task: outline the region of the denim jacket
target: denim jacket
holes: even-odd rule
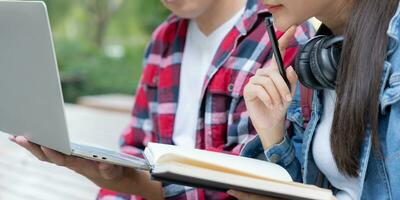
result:
[[[379,149],[373,148],[372,141],[371,130],[367,129],[361,149],[359,176],[361,180],[359,186],[362,192],[361,199],[367,200],[372,199],[400,199],[400,87],[400,50],[399,46],[400,32],[400,6],[391,21],[387,33],[389,37],[388,54],[384,64],[384,69],[382,73],[380,98],[379,133]],[[312,154],[312,146],[313,136],[322,114],[323,106],[321,102],[321,97],[322,91],[314,91],[313,97],[311,118],[306,129],[304,128],[300,100],[300,89],[298,88],[294,99],[288,110],[287,119],[293,125],[290,134],[288,131],[282,143],[275,145],[265,151],[261,144],[259,137],[257,137],[246,145],[241,152],[242,156],[257,158],[264,154],[267,161],[277,163],[286,169],[292,177],[294,181],[312,184],[325,188],[331,188],[334,193],[338,191],[331,187],[328,181],[317,167]],[[288,135],[293,135],[289,139]]]

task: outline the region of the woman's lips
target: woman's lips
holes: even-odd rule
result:
[[[267,9],[272,13],[277,11],[282,8],[284,7],[281,5],[266,5]]]

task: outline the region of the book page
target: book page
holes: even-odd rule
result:
[[[292,182],[291,177],[285,169],[276,164],[265,161],[220,153],[177,146],[154,143],[149,143],[147,149],[146,147],[147,154],[151,154],[150,162],[154,165],[158,165],[172,162],[176,162],[213,170],[218,171],[256,178],[268,179],[287,182]]]
[[[331,200],[332,196],[332,191],[314,186],[297,183],[287,183],[265,180],[217,171],[179,163],[170,162],[170,163],[160,165],[155,167],[152,173],[152,175],[163,181],[163,177],[168,181],[177,183],[178,184],[183,183],[197,187],[197,183],[202,183],[205,187],[217,189],[234,189],[264,195],[284,198],[285,199],[308,199]]]

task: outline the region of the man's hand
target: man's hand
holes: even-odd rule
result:
[[[62,166],[72,170],[86,177],[100,187],[123,193],[139,195],[149,199],[162,199],[162,188],[160,183],[150,179],[150,174],[147,172],[133,169],[110,164],[102,163],[81,158],[74,156],[69,156],[36,144],[29,142],[25,137],[19,136],[10,136],[9,139],[32,153],[35,157],[42,161],[53,163],[59,166]]]

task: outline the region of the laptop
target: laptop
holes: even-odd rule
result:
[[[72,155],[88,159],[141,169],[148,169],[146,162],[142,159],[125,154],[92,146],[82,145],[70,141],[64,109],[64,105],[55,53],[46,5],[39,1],[0,1],[0,131],[13,135],[20,135],[35,143],[68,155]]]

